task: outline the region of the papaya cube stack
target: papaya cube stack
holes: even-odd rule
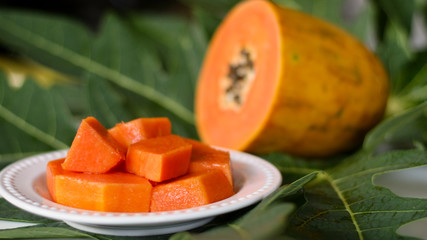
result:
[[[70,148],[65,158],[48,162],[46,173],[47,187],[53,201],[68,206],[88,210],[114,212],[134,212],[167,211],[200,206],[221,200],[234,195],[229,153],[215,149],[203,143],[171,134],[171,124],[168,118],[141,118],[126,122],[119,123],[108,130],[96,119],[92,117],[83,119]]]

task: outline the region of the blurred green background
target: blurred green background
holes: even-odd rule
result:
[[[70,145],[80,119],[89,115],[97,117],[107,128],[118,122],[146,116],[166,116],[172,119],[174,132],[189,137],[198,138],[194,123],[193,108],[194,91],[199,70],[210,39],[216,28],[227,13],[239,0],[224,0],[138,1],[134,0],[116,1],[11,1],[2,1],[0,8],[0,84],[0,160],[6,163],[34,153],[65,148]],[[427,0],[274,0],[276,4],[309,13],[343,28],[361,41],[380,57],[390,77],[392,86],[386,118],[393,117],[424,102],[427,96],[427,43],[426,22]],[[426,140],[426,125],[420,117],[404,127],[388,128],[381,137],[382,142],[403,147],[411,147],[415,141],[422,143]]]

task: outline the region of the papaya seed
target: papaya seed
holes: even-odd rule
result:
[[[224,93],[222,93],[226,96],[222,98],[224,102],[222,105],[237,110],[241,107],[244,102],[246,94],[255,75],[254,61],[252,58],[252,54],[246,48],[242,48],[239,52],[236,60],[228,65],[228,73],[225,79],[225,88],[223,88]]]

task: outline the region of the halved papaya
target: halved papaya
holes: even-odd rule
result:
[[[208,144],[244,151],[259,153],[282,151],[297,155],[309,157],[324,157],[351,150],[360,145],[366,133],[382,119],[387,101],[389,89],[389,81],[381,62],[363,44],[347,33],[324,21],[297,11],[280,7],[268,1],[258,0],[241,2],[232,10],[220,25],[213,37],[205,57],[198,81],[195,102],[196,124],[201,139]]]

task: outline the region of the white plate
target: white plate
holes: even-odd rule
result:
[[[58,204],[52,201],[48,193],[45,176],[47,162],[66,156],[67,150],[62,150],[34,156],[16,162],[3,169],[0,174],[0,194],[8,201],[17,207],[34,214],[53,219],[65,221],[70,226],[86,231],[102,234],[128,236],[141,236],[167,234],[191,229],[206,224],[218,215],[231,212],[251,205],[261,200],[279,187],[282,181],[280,172],[270,163],[258,157],[245,153],[229,150],[231,159],[233,179],[236,194],[229,198],[215,203],[199,207],[174,211],[143,213],[115,213],[91,211],[73,208]]]

